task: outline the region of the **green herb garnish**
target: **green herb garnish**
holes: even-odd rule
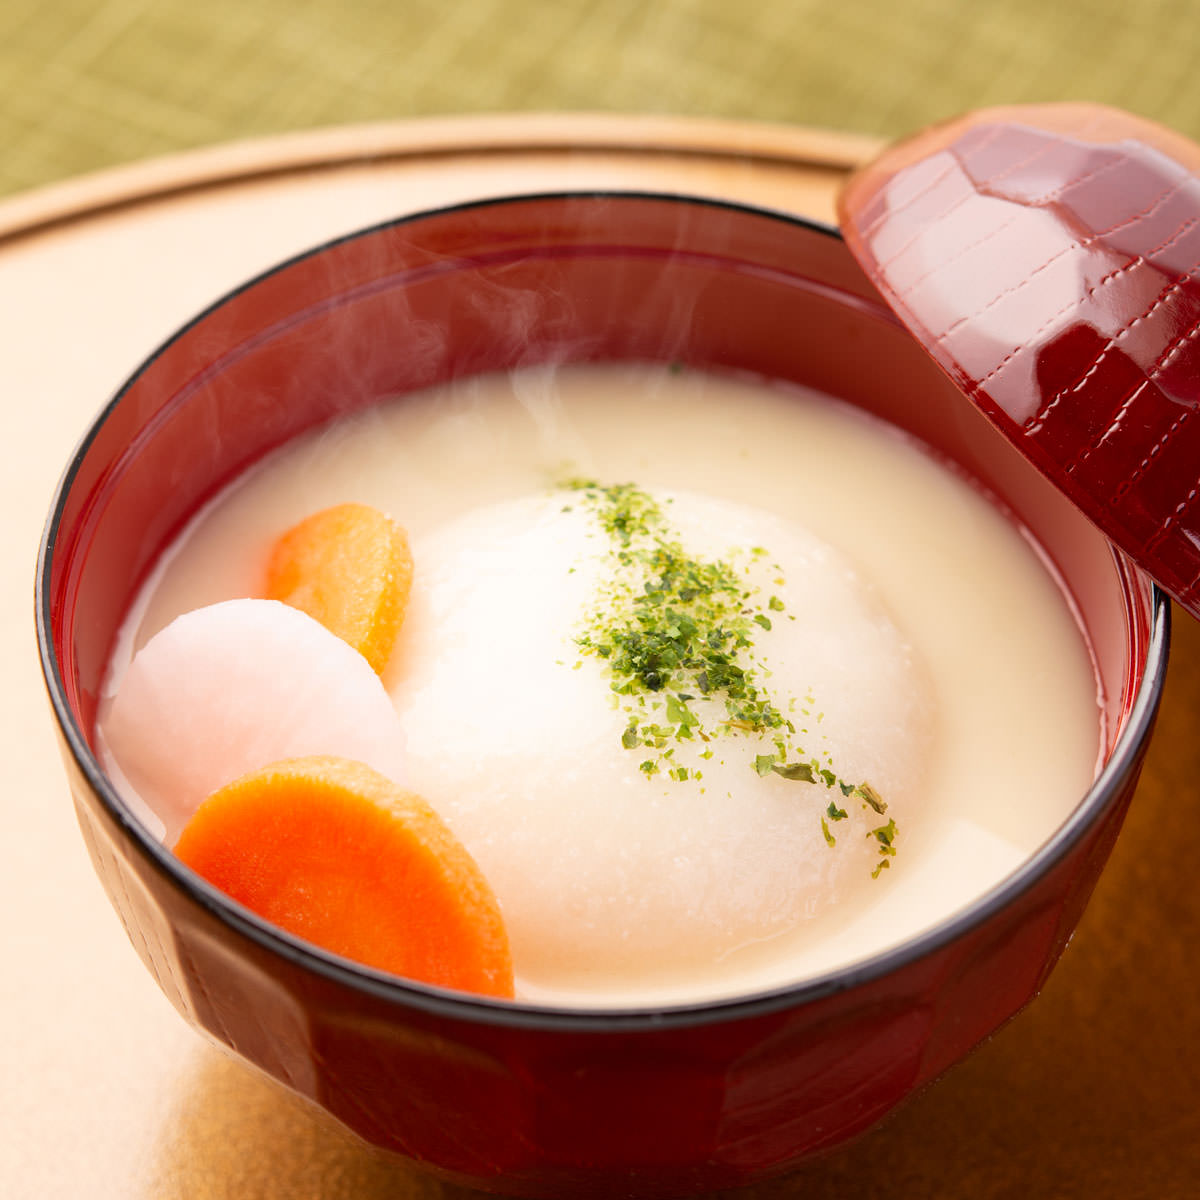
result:
[[[797,745],[797,728],[768,692],[755,641],[774,626],[766,611],[781,613],[786,605],[774,594],[760,604],[757,587],[746,585],[747,570],[736,554],[712,562],[690,555],[672,533],[660,503],[633,484],[602,485],[592,480],[572,480],[563,485],[581,494],[610,541],[611,581],[576,642],[582,653],[604,660],[615,696],[631,698],[622,747],[656,752],[638,766],[647,777],[662,774],[678,782],[701,778],[698,771],[669,763],[676,743],[748,736],[775,746],[773,752],[754,752],[749,763],[761,777],[771,773],[790,781],[819,784],[882,815],[887,806],[871,784],[849,782]],[[876,877],[895,853],[896,824],[891,820],[868,834],[878,844],[880,860],[873,873]],[[827,844],[836,844],[828,823],[847,819],[846,810],[831,802],[820,820]],[[756,546],[746,552],[752,561],[767,558],[766,549]],[[776,586],[784,583],[781,569],[772,563]],[[711,746],[700,757],[711,758]]]

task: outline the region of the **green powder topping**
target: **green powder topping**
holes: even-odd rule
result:
[[[772,775],[833,790],[838,800],[852,800],[882,816],[887,806],[870,784],[844,781],[832,765],[801,748],[791,700],[782,707],[766,686],[767,672],[756,649],[787,609],[777,594],[760,601],[760,590],[748,582],[748,563],[769,557],[760,546],[712,562],[690,555],[674,535],[661,505],[646,492],[629,483],[604,486],[592,480],[570,480],[562,486],[578,492],[609,539],[610,580],[576,642],[582,653],[605,660],[614,692],[630,715],[620,741],[626,750],[639,753],[642,773],[680,781],[703,779],[703,771],[671,762],[680,743],[701,744],[700,758],[712,758],[715,744],[734,738],[733,752],[745,752],[748,765],[761,776]],[[873,873],[877,877],[895,855],[896,825],[890,820],[866,835],[876,842],[880,857]],[[819,818],[827,844],[837,844],[831,826],[849,816],[835,799]],[[774,583],[783,585],[782,571],[774,566]]]

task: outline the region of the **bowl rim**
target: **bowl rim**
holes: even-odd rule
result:
[[[133,815],[104,772],[68,702],[52,635],[51,574],[63,509],[84,457],[120,401],[152,364],[207,317],[255,287],[299,263],[350,242],[405,225],[491,207],[540,203],[655,201],[719,209],[802,228],[841,241],[837,227],[782,209],[680,192],[619,189],[588,189],[517,193],[434,206],[337,235],[279,261],[224,292],[169,335],[143,359],[90,420],[57,484],[39,544],[34,591],[37,644],[45,686],[63,743],[105,813],[153,869],[221,924],[296,967],[395,1007],[476,1025],[594,1034],[680,1029],[751,1019],[814,1003],[864,986],[939,951],[992,918],[1056,866],[1120,798],[1121,784],[1153,727],[1164,686],[1170,641],[1171,603],[1165,591],[1110,542],[1116,573],[1126,596],[1149,584],[1149,619],[1145,668],[1123,727],[1101,770],[1067,817],[1040,846],[994,886],[928,929],[865,958],[788,985],[706,1000],[616,1007],[565,1006],[490,998],[397,977],[341,957],[281,930],[230,898],[186,866]],[[878,316],[901,324],[880,299]]]

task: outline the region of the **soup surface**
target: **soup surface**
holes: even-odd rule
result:
[[[1068,603],[1034,547],[984,497],[900,433],[826,397],[752,380],[626,365],[528,369],[409,397],[307,435],[270,457],[201,513],[156,569],[127,621],[109,673],[111,697],[136,650],[181,612],[259,591],[266,554],[280,532],[315,510],[351,499],[380,507],[408,529],[415,577],[410,609],[384,679],[404,731],[403,783],[424,795],[466,845],[495,889],[511,936],[519,999],[600,1007],[685,1002],[778,987],[882,950],[943,919],[1002,879],[1061,824],[1093,779],[1100,739],[1094,672]],[[646,545],[670,543],[692,564],[725,564],[742,579],[757,691],[787,717],[788,737],[745,731],[697,690],[672,696],[621,686],[610,657],[595,651],[622,603],[621,545],[604,526],[604,508],[622,483],[633,483],[661,520]],[[786,776],[797,758],[821,763],[836,782]],[[163,821],[125,784],[130,804],[152,828]],[[886,817],[859,801],[858,783],[887,801]],[[680,703],[695,709],[695,728],[680,722]]]

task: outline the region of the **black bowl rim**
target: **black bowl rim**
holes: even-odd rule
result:
[[[1151,615],[1144,674],[1124,726],[1104,766],[1063,824],[1009,876],[938,924],[875,955],[791,985],[704,1001],[628,1007],[557,1006],[488,998],[402,979],[348,960],[303,941],[274,926],[225,895],[183,864],[132,815],[102,770],[68,704],[50,631],[50,576],[57,535],[67,495],[91,443],[128,390],[167,349],[215,311],[271,277],[342,244],[421,221],[494,206],[534,203],[654,201],[712,208],[773,220],[842,241],[838,228],[785,210],[679,192],[611,189],[522,193],[439,205],[344,233],[286,258],[225,292],[159,344],[134,370],[89,423],[57,485],[39,547],[35,585],[35,615],[40,662],[51,705],[67,748],[108,816],[156,871],[224,925],[290,964],[398,1007],[471,1024],[593,1034],[677,1029],[750,1019],[804,1006],[858,988],[933,954],[995,916],[1061,861],[1092,826],[1117,802],[1122,786],[1154,724],[1165,680],[1170,638],[1171,606],[1167,594],[1114,545],[1114,565],[1127,593],[1140,578],[1151,582]],[[904,328],[880,299],[877,316]]]

